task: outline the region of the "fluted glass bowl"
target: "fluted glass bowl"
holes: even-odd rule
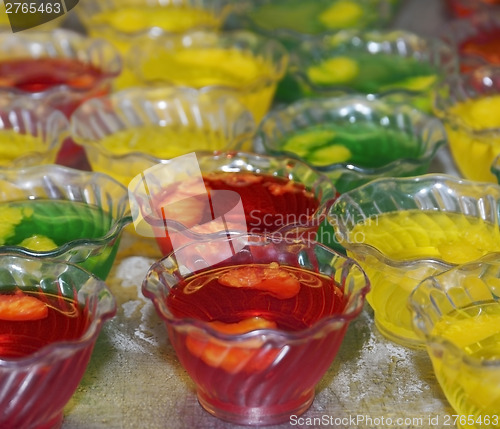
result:
[[[332,35],[319,39],[305,40],[290,53],[290,64],[287,77],[282,81],[277,91],[277,99],[287,103],[304,97],[327,96],[336,96],[348,93],[358,93],[370,95],[374,97],[389,97],[395,101],[404,101],[426,112],[431,110],[431,92],[447,74],[454,73],[458,67],[455,53],[447,44],[436,38],[425,38],[417,34],[405,31],[368,31],[344,30]]]
[[[500,15],[485,12],[481,13],[476,13],[466,18],[453,20],[447,24],[441,33],[441,39],[450,45],[457,53],[461,72],[465,73],[483,65],[500,65]]]
[[[178,35],[161,35],[146,42],[139,43],[130,49],[129,54],[130,61],[133,62],[134,72],[140,84],[151,85],[167,85],[186,86],[200,89],[208,88],[230,92],[253,114],[256,122],[260,121],[271,105],[278,82],[284,76],[288,63],[288,54],[285,48],[277,41],[246,31],[220,32],[197,31]]]
[[[290,416],[302,414],[313,401],[315,387],[332,362],[340,346],[349,323],[361,312],[369,285],[364,273],[355,262],[315,242],[299,240],[278,240],[260,235],[245,235],[229,240],[225,238],[190,244],[154,264],[149,271],[142,285],[143,294],[152,300],[159,315],[165,322],[170,340],[182,365],[196,384],[199,402],[210,413],[222,419],[241,424],[271,424],[290,421]],[[272,266],[288,280],[276,284],[276,289],[271,290],[269,280],[264,280],[253,288],[254,280],[242,287],[222,287],[216,279],[222,276],[214,270],[223,269],[238,282],[238,268],[259,272],[264,269],[273,270]],[[215,266],[205,259],[229,245],[236,250]],[[317,272],[325,275],[323,284],[315,282]],[[192,285],[187,289],[182,288],[190,280]],[[207,283],[215,280],[219,286]],[[292,283],[294,291],[289,294]]]
[[[489,170],[496,156],[500,154],[500,118],[497,113],[500,108],[500,66],[481,66],[470,72],[448,77],[435,93],[434,106],[435,115],[441,119],[446,129],[452,156],[462,175],[469,180],[496,182],[494,175]]]
[[[362,96],[351,95],[335,98],[323,98],[302,100],[270,112],[259,125],[254,145],[256,150],[263,149],[265,153],[295,157],[308,163],[331,179],[339,192],[345,192],[379,177],[411,176],[426,173],[439,147],[446,143],[446,133],[440,121],[404,104],[395,104],[380,100],[369,100]]]
[[[461,180],[451,176],[430,174],[411,178],[379,179],[340,196],[330,211],[328,218],[333,225],[340,242],[347,250],[347,254],[359,262],[369,277],[372,287],[367,299],[374,311],[375,323],[380,332],[390,339],[405,346],[420,348],[424,345],[421,339],[413,330],[410,311],[407,305],[409,295],[419,282],[431,275],[436,275],[457,265],[473,261],[489,253],[500,251],[499,207],[500,197],[500,185]]]
[[[227,16],[237,3],[230,0],[124,0],[85,0],[75,8],[75,12],[89,35],[93,37],[106,39],[116,47],[125,59],[129,49],[136,43],[141,44],[150,37],[155,37],[161,34],[180,34],[196,29],[217,30],[221,28]],[[129,61],[125,62],[123,72],[115,82],[117,89],[122,89],[139,84],[131,71],[135,60],[132,56]]]
[[[0,107],[12,98],[25,98],[34,105],[45,104],[61,111],[69,118],[78,105],[87,99],[109,93],[113,79],[121,73],[121,58],[111,44],[104,40],[89,38],[70,30],[57,29],[50,31],[34,31],[14,33],[6,31],[0,33]],[[68,139],[63,145],[58,155],[57,162],[73,168],[84,162],[84,154],[82,149]]]
[[[337,196],[336,190],[329,179],[301,161],[285,157],[273,157],[242,152],[225,152],[197,156],[201,184],[192,174],[182,179],[163,172],[161,165],[139,176],[128,186],[135,228],[140,234],[155,237],[163,255],[167,255],[178,246],[188,242],[217,237],[221,231],[262,233],[271,232],[285,236],[299,236],[315,239],[329,245],[333,242],[333,232],[327,229],[326,214]],[[221,216],[224,224],[216,222]]]
[[[271,38],[276,38],[285,44],[291,49],[301,40],[305,38],[321,37],[345,29],[351,29],[382,28],[390,23],[397,8],[398,1],[390,0],[319,0],[306,2],[298,0],[257,0],[255,1],[243,1],[235,13],[237,25]]]
[[[29,428],[50,429],[60,427],[63,417],[63,409],[75,391],[85,371],[103,323],[115,315],[116,303],[109,290],[103,282],[77,266],[60,261],[1,253],[0,258],[0,299],[2,303],[0,339],[0,384],[2,391],[0,398],[0,427],[5,428]],[[38,303],[37,309],[38,319],[33,318],[33,307],[30,311],[30,321],[26,321],[28,314],[8,313],[6,299],[18,299],[19,308],[30,300]]]
[[[0,171],[0,200],[2,221],[0,231],[0,252],[10,252],[42,259],[54,259],[75,263],[103,279],[107,277],[116,255],[123,227],[131,221],[127,189],[111,178],[103,174],[80,171],[55,165],[46,165]]]
[[[250,148],[255,126],[252,114],[231,95],[219,91],[201,90],[183,87],[166,87],[148,88],[144,87],[125,90],[103,97],[87,101],[73,114],[71,122],[73,140],[84,147],[89,163],[93,170],[109,174],[127,187],[134,176],[159,163],[190,152],[208,152]]]
[[[427,279],[418,285],[411,295],[409,303],[413,313],[414,328],[419,335],[424,338],[436,377],[446,397],[458,416],[457,427],[463,429],[498,428],[500,411],[500,297],[500,253],[487,256],[479,261],[459,266],[439,275]]]
[[[58,151],[69,134],[69,126],[68,121],[62,113],[48,106],[36,106],[24,99],[13,99],[12,102],[0,104],[0,138],[2,143],[0,147],[0,168],[16,168],[37,165],[55,163]]]

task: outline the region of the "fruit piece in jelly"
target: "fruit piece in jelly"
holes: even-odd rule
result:
[[[48,314],[48,309],[45,303],[35,297],[27,295],[19,291],[14,294],[8,295],[0,295],[0,320],[11,321],[32,321],[45,318]]]
[[[273,296],[280,299],[286,299],[291,298],[297,295],[300,289],[300,282],[294,275],[280,268],[278,263],[274,262],[267,267],[258,266],[252,266],[237,268],[228,271],[219,277],[218,282],[225,286],[234,287],[253,288],[268,293]]]
[[[272,364],[279,352],[277,349],[262,350],[262,341],[258,339],[242,342],[242,347],[234,347],[216,339],[207,340],[190,333],[186,340],[186,346],[191,353],[202,360],[208,365],[219,368],[233,374],[243,370],[250,372],[262,371]],[[276,323],[259,317],[253,317],[234,323],[226,323],[219,321],[208,322],[208,325],[220,332],[226,334],[241,334],[260,329],[276,329]]]

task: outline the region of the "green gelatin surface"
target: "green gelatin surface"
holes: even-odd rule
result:
[[[98,207],[79,202],[60,200],[44,200],[40,199],[0,203],[0,245],[7,246],[20,246],[34,251],[45,252],[53,250],[71,241],[81,239],[97,239],[106,236],[111,227],[113,220],[110,214]],[[70,258],[70,261],[77,263],[102,278],[106,277],[109,272],[117,250],[117,240],[113,243],[109,243],[110,248],[103,246],[103,250],[83,260]]]
[[[365,52],[351,52],[348,56],[340,54],[309,66],[306,71],[309,81],[317,86],[345,86],[362,93],[378,93],[396,89],[402,89],[419,92],[429,89],[435,82],[437,78],[437,70],[428,62],[420,61],[415,58],[384,54],[372,54]]]
[[[355,165],[366,168],[377,168],[401,158],[419,158],[425,150],[420,139],[407,133],[402,130],[386,128],[373,123],[337,124],[332,123],[310,126],[283,140],[279,146],[280,150],[294,154],[316,166],[324,166],[332,164],[348,162]]]

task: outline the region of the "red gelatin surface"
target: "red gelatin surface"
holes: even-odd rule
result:
[[[292,223],[307,224],[309,217],[314,215],[319,206],[319,200],[300,183],[276,176],[243,172],[215,172],[203,175],[204,184],[208,192],[212,190],[224,190],[236,192],[241,198],[246,219],[229,219],[229,229],[233,225],[246,225],[248,233],[267,233],[276,231],[285,226]],[[211,215],[212,211],[208,206],[204,194],[199,198],[189,198],[170,205],[169,201],[178,199],[184,190],[178,184],[165,188],[158,196],[154,203],[159,217],[177,220],[187,228],[207,223],[214,219]],[[163,228],[157,235],[157,240],[162,253],[166,255],[172,251],[172,245],[168,236],[162,237],[166,232]],[[218,207],[219,212],[225,213],[233,208],[235,202],[228,199],[226,207]],[[217,232],[200,229],[199,232]]]
[[[461,55],[470,55],[479,56],[489,63],[494,64],[500,64],[500,28],[496,28],[494,29],[481,31],[478,35],[465,40],[459,45],[459,51]]]
[[[63,297],[44,294],[20,293],[0,295],[0,359],[21,358],[28,356],[46,346],[55,342],[77,339],[82,336],[89,324],[89,319],[78,304]]]

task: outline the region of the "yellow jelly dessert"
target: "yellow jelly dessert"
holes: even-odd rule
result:
[[[500,357],[500,303],[491,301],[456,310],[437,321],[431,333],[433,337],[444,339],[452,343],[467,356],[477,362],[465,361],[457,358],[458,352],[451,350],[444,352],[434,352],[431,344],[429,352],[437,378],[448,400],[458,414],[474,417],[469,421],[460,422],[460,427],[475,428],[489,428],[498,427],[500,411],[500,371],[498,364]],[[474,281],[482,281],[474,277]],[[485,421],[489,418],[490,422]]]
[[[452,106],[447,113],[449,120],[444,120],[453,156],[461,172],[466,178],[474,180],[496,182],[495,176],[489,171],[495,157],[500,153],[500,116],[496,113],[500,111],[500,95],[492,95],[464,101]]]
[[[319,15],[319,20],[327,29],[342,29],[356,27],[362,19],[364,14],[362,6],[354,2],[346,0],[337,1]]]
[[[351,82],[359,74],[359,67],[356,61],[347,57],[340,56],[325,60],[317,65],[313,65],[307,69],[308,78],[317,85],[325,85],[346,84]]]
[[[237,49],[209,48],[195,48],[159,53],[146,59],[141,66],[140,72],[145,80],[149,82],[164,82],[170,84],[201,88],[207,86],[217,86],[223,88],[229,88],[235,91],[235,95],[253,114],[256,121],[260,120],[268,110],[276,88],[277,82],[282,76],[277,74],[272,65],[262,58]]]
[[[142,0],[137,4],[121,5],[117,8],[102,11],[83,19],[88,32],[91,37],[106,39],[114,45],[125,58],[132,45],[138,42],[138,38],[143,37],[154,27],[168,33],[180,34],[196,28],[211,29],[220,28],[227,12],[222,12],[216,15],[213,11],[197,8],[175,5],[173,1],[164,6],[148,4]],[[130,61],[124,61],[123,70],[114,83],[115,90],[121,89],[140,84],[130,67]]]
[[[151,6],[147,7],[131,6],[102,12],[93,16],[89,22],[91,26],[97,26],[104,25],[109,26],[116,31],[126,33],[135,33],[149,28],[156,27],[171,33],[181,33],[196,27],[218,27],[220,24],[220,18],[216,17],[213,13],[207,10],[185,7],[173,7]]]
[[[46,151],[46,144],[38,137],[28,134],[22,134],[10,129],[2,129],[0,132],[0,165],[8,167],[13,166],[16,161],[19,166],[33,165],[33,162],[30,162],[28,155]],[[57,149],[52,149],[52,155],[47,154],[47,158],[46,162],[54,162],[55,160]],[[37,156],[37,165],[41,161],[39,153]],[[25,162],[22,162],[21,157],[26,157]]]
[[[420,343],[418,336],[413,331],[410,312],[407,305],[410,292],[426,277],[437,274],[450,266],[445,264],[434,264],[419,260],[432,258],[451,264],[460,264],[472,261],[492,252],[500,251],[500,231],[497,225],[490,224],[480,219],[466,216],[462,214],[437,211],[408,210],[406,211],[385,213],[358,224],[352,229],[349,235],[351,242],[372,246],[384,255],[381,257],[368,252],[364,254],[352,254],[353,258],[357,259],[365,270],[373,287],[366,298],[374,310],[377,327],[387,336],[401,343]]]

